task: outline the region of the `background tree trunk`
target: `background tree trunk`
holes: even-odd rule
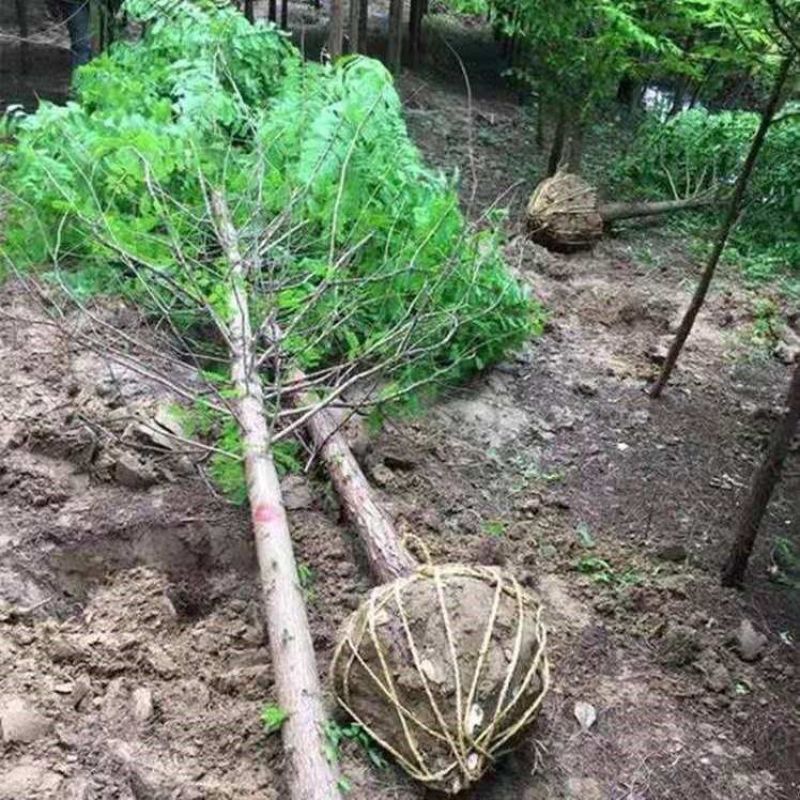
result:
[[[284,30],[288,30],[288,0],[282,0],[281,5],[281,20],[280,27]]]
[[[244,7],[244,11],[246,19],[251,23],[255,23],[254,6],[254,0],[245,0]]]
[[[268,9],[268,19],[273,22],[277,22],[277,0],[269,0]]]
[[[547,167],[547,176],[551,176],[555,174],[561,162],[564,148],[567,126],[567,115],[564,106],[558,107],[558,114]]]
[[[637,217],[651,216],[675,211],[702,207],[716,203],[715,198],[703,197],[661,201],[625,202],[601,204],[598,210],[604,222],[608,222]]]
[[[387,51],[387,66],[394,74],[398,74],[401,68],[403,27],[403,16],[404,4],[403,0],[390,0],[390,6]]]
[[[15,0],[17,22],[20,38],[27,39],[29,35],[29,30],[26,4],[28,0]]]
[[[422,44],[422,26],[425,10],[425,0],[411,0],[409,26],[409,35],[410,63],[413,68],[419,66]]]
[[[722,586],[737,586],[742,583],[750,556],[764,515],[773,491],[780,477],[784,461],[800,420],[800,359],[794,369],[786,404],[786,411],[774,430],[765,455],[753,478],[748,495],[743,506],[735,538],[729,555],[722,572]]]
[[[358,30],[359,53],[367,54],[368,48],[368,6],[369,0],[353,0],[353,2],[357,2],[359,7]]]
[[[696,318],[703,304],[714,274],[731,232],[740,213],[747,185],[753,170],[779,102],[794,61],[794,55],[784,58],[765,108],[762,114],[760,124],[752,143],[745,162],[739,175],[725,218],[717,235],[715,243],[693,297],[672,344],[658,380],[649,392],[653,398],[659,398],[669,379],[684,345],[691,331]]]
[[[349,52],[353,54],[361,52],[360,47],[359,27],[360,11],[360,0],[349,0],[348,17],[348,34],[349,44],[348,48]]]
[[[332,61],[334,61],[342,55],[343,49],[343,13],[342,0],[330,0],[330,8],[329,25],[327,47]]]
[[[264,413],[262,388],[252,351],[253,336],[248,311],[248,299],[244,288],[246,267],[225,198],[218,192],[212,192],[211,203],[218,238],[229,265],[233,298],[230,306],[231,376],[236,392],[239,424],[243,443],[247,486],[269,636],[269,642],[278,704],[289,715],[280,730],[289,766],[287,780],[292,800],[341,800],[337,772],[325,756],[324,723],[326,718],[310,630],[277,473],[271,454],[268,428]]]

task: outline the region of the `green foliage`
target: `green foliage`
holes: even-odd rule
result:
[[[507,523],[502,520],[490,520],[483,523],[483,531],[488,535],[499,539],[505,535],[507,528]]]
[[[262,709],[260,719],[267,734],[272,734],[278,732],[289,717],[289,713],[279,706],[272,704],[267,704]]]
[[[701,108],[681,113],[665,123],[651,116],[641,126],[632,148],[614,167],[613,179],[619,192],[647,197],[670,197],[674,191],[683,196],[716,181],[729,187],[734,183],[758,124],[758,114],[741,111],[709,112]],[[800,118],[788,117],[776,122],[769,132],[749,187],[745,210],[734,236],[727,258],[742,264],[746,276],[753,280],[769,279],[782,272],[800,274],[800,186],[796,177],[800,172]]]
[[[340,760],[341,745],[345,741],[351,741],[358,745],[371,763],[378,769],[384,769],[388,764],[383,752],[366,730],[359,723],[352,723],[345,725],[341,725],[334,720],[330,720],[325,723],[326,750],[329,760],[335,762]]]
[[[470,233],[460,211],[453,183],[426,168],[407,134],[398,97],[388,72],[376,61],[347,57],[331,67],[305,63],[283,35],[271,26],[251,26],[235,9],[204,0],[128,0],[125,9],[135,18],[148,23],[141,41],[118,43],[77,74],[76,101],[62,108],[43,103],[37,114],[14,121],[16,144],[0,177],[13,200],[2,256],[19,270],[51,262],[53,278],[83,294],[106,292],[127,296],[184,331],[206,331],[211,318],[228,319],[230,295],[224,264],[215,252],[207,205],[207,187],[219,186],[235,201],[235,222],[249,248],[265,230],[278,230],[259,263],[250,290],[254,328],[269,316],[288,332],[284,344],[295,364],[308,371],[347,362],[384,363],[384,399],[388,404],[424,381],[456,381],[494,362],[542,327],[542,313],[510,275],[502,259],[500,234],[491,229]],[[221,481],[232,485],[232,467],[219,465]]]

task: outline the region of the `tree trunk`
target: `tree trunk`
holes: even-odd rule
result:
[[[580,174],[583,151],[584,128],[581,123],[577,122],[571,126],[570,136],[567,141],[566,152],[566,166],[567,170],[575,174]]]
[[[254,0],[245,0],[244,5],[244,12],[246,18],[251,24],[255,22],[254,5]]]
[[[330,7],[329,26],[327,46],[331,60],[334,61],[342,55],[343,49],[343,13],[342,0],[330,0]]]
[[[312,416],[306,425],[327,469],[335,489],[364,547],[372,574],[379,583],[385,583],[412,572],[416,565],[413,559],[403,547],[393,525],[375,500],[373,492],[358,463],[350,450],[334,413],[328,409],[323,409]],[[314,402],[309,398],[303,398],[302,404]]]
[[[281,21],[280,25],[283,30],[288,30],[288,0],[282,0],[281,5]]]
[[[556,172],[562,160],[567,126],[567,115],[564,107],[560,106],[558,110],[558,115],[554,135],[547,166],[547,176],[553,176]]]
[[[667,119],[671,119],[683,110],[687,87],[687,80],[683,77],[679,82],[675,88],[672,104],[667,114]]]
[[[786,455],[800,420],[800,362],[799,360],[793,374],[787,399],[785,414],[775,427],[766,453],[762,462],[754,474],[748,495],[744,504],[731,550],[722,572],[722,586],[741,586],[760,525],[775,486],[779,480]]]
[[[681,210],[696,208],[714,204],[717,200],[708,197],[704,198],[691,198],[663,201],[623,202],[602,204],[598,210],[604,222],[608,222],[636,217],[651,216]]]
[[[404,4],[403,0],[390,0],[389,19],[387,50],[387,65],[391,72],[398,74],[401,68],[402,50],[403,16],[403,12]]]
[[[29,35],[29,30],[26,4],[27,0],[15,0],[16,14],[20,39],[26,40]]]
[[[653,398],[659,398],[669,379],[684,345],[691,331],[696,318],[703,304],[714,274],[731,232],[740,213],[746,189],[772,120],[781,98],[782,91],[791,70],[794,59],[794,55],[784,58],[762,116],[759,127],[753,140],[745,162],[738,177],[734,193],[730,201],[727,213],[718,233],[704,271],[691,302],[672,344],[658,380],[649,392]]]
[[[349,0],[348,17],[348,34],[349,44],[348,51],[353,54],[361,52],[361,48],[359,36],[360,0]]]
[[[369,0],[353,0],[353,2],[358,2],[359,9],[358,28],[358,39],[359,47],[358,52],[366,54],[368,50],[368,4]]]
[[[277,22],[277,0],[269,0],[268,9],[268,20],[273,22]]]
[[[238,418],[243,443],[249,503],[258,559],[277,697],[280,707],[289,714],[281,729],[283,743],[289,766],[287,779],[291,800],[341,800],[337,772],[324,754],[324,713],[321,690],[309,626],[277,474],[270,450],[270,438],[264,414],[262,388],[255,366],[251,348],[253,340],[244,281],[246,269],[225,198],[218,192],[213,192],[211,202],[219,241],[230,267],[232,293],[230,330],[231,348],[231,373],[237,398]]]
[[[422,42],[422,25],[424,14],[425,0],[411,0],[409,28],[410,62],[412,67],[418,67],[420,59]]]

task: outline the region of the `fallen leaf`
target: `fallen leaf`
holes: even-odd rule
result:
[[[582,701],[577,701],[574,707],[574,715],[583,730],[588,731],[596,721],[597,717],[597,713],[595,707],[589,703]]]

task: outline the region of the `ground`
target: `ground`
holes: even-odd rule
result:
[[[370,439],[363,466],[398,526],[421,537],[436,562],[502,563],[543,600],[548,627],[554,686],[527,741],[469,796],[489,800],[791,800],[800,792],[800,659],[800,590],[780,581],[788,566],[777,558],[780,539],[800,541],[800,474],[796,447],[766,522],[743,592],[720,589],[718,575],[745,487],[780,406],[791,369],[752,342],[754,297],[730,270],[721,276],[665,398],[652,402],[645,392],[699,270],[698,258],[687,242],[664,226],[619,230],[587,254],[554,255],[524,239],[520,213],[539,163],[528,118],[513,99],[475,81],[470,106],[457,71],[407,74],[400,82],[412,134],[431,163],[461,172],[463,202],[474,220],[495,200],[508,209],[508,261],[550,311],[546,332],[513,358],[450,394],[418,418],[391,421]],[[104,302],[58,328],[48,324],[27,286],[11,281],[0,293],[0,727],[0,798],[252,800],[285,796],[280,743],[259,724],[260,708],[272,699],[272,679],[247,514],[219,497],[204,476],[205,453],[169,437],[171,392],[151,377],[160,368],[158,338],[130,309]],[[306,572],[308,600],[320,669],[327,669],[339,626],[371,586],[321,473],[306,476],[284,479],[294,540]],[[356,744],[347,742],[339,755],[354,798],[420,800],[425,794],[394,768],[375,769]],[[149,373],[113,362],[86,343],[87,330],[106,336],[106,323],[152,343]],[[586,731],[575,717],[576,702],[591,703],[598,718]],[[757,630],[737,635],[744,620]]]

